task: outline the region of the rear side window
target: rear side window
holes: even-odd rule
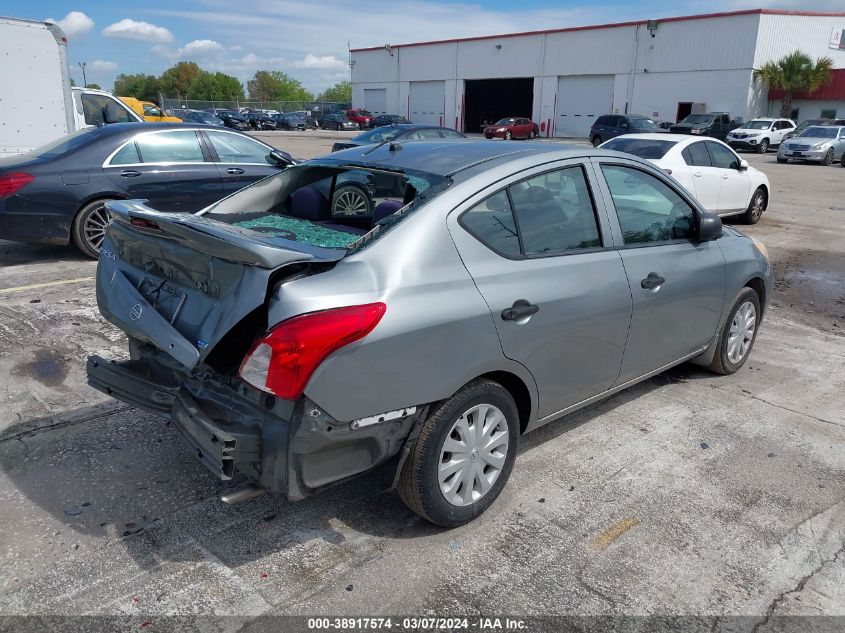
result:
[[[690,145],[682,151],[682,156],[687,165],[703,167],[712,167],[710,156],[703,142],[697,142]]]
[[[194,131],[187,130],[140,135],[137,139],[137,145],[143,163],[194,162],[205,162],[197,136]]]
[[[468,231],[486,246],[492,250],[507,257],[518,257],[521,252],[517,230],[506,191],[500,191],[475,206],[461,216],[461,222]]]
[[[672,147],[676,145],[677,141],[667,140],[639,139],[626,136],[620,136],[605,143],[602,148],[629,153],[645,159],[661,159]]]
[[[706,145],[711,157],[713,166],[718,168],[729,169],[738,169],[739,165],[739,159],[732,151],[721,145],[707,140]]]
[[[123,146],[112,158],[109,164],[112,165],[120,165],[137,164],[141,162],[138,153],[136,145],[134,141],[132,141]]]
[[[592,199],[582,167],[571,167],[542,174],[514,184],[505,191],[498,192],[463,214],[460,219],[461,224],[480,241],[499,254],[509,257],[545,255],[601,246],[601,239]]]

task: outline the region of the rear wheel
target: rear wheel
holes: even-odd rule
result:
[[[742,217],[743,223],[752,225],[758,222],[765,209],[766,199],[766,195],[762,188],[758,188],[754,193],[747,209]]]
[[[445,527],[455,527],[465,524],[481,514],[493,503],[507,482],[515,460],[519,431],[519,420],[516,406],[509,392],[497,383],[486,379],[478,379],[469,383],[448,400],[439,405],[424,423],[400,474],[399,493],[406,504],[415,512],[433,523]]]
[[[822,165],[827,166],[831,165],[833,161],[834,157],[834,151],[832,147],[827,153],[821,163]]]
[[[709,368],[714,372],[725,375],[734,373],[740,369],[747,359],[755,341],[761,313],[759,296],[752,288],[744,287],[736,299],[734,305],[722,330],[719,335],[718,348]]]
[[[512,140],[513,136],[510,130],[509,130],[505,132],[505,139],[508,140]]]
[[[777,160],[778,163],[787,163],[788,161],[789,160],[785,158],[781,158],[779,155],[776,160]]]
[[[536,135],[533,129],[529,132],[529,134],[528,136],[529,140],[533,140],[536,136]]]
[[[763,139],[760,143],[757,149],[758,153],[763,154],[764,154],[768,151],[769,145],[769,140],[767,139]]]
[[[603,142],[601,137],[597,135],[593,137],[592,142],[593,147],[598,147]]]
[[[92,258],[97,259],[109,220],[109,215],[105,207],[106,200],[97,200],[86,205],[79,211],[74,219],[72,227],[72,237],[75,244],[83,253]]]

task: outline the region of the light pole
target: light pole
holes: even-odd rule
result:
[[[83,73],[83,87],[87,87],[86,68],[86,62],[78,62],[78,64],[81,68]]]

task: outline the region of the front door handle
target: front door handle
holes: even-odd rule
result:
[[[641,280],[641,286],[643,289],[652,290],[658,289],[660,287],[666,282],[665,278],[654,272],[650,272],[647,277]]]
[[[723,173],[721,177],[723,178],[721,179],[728,179],[728,175],[724,173]]]
[[[129,178],[141,176],[143,174],[139,171],[133,170],[123,170],[118,174],[122,177]]]
[[[238,175],[242,174],[246,171],[245,170],[241,168],[229,168],[226,170],[228,174],[233,175]]]
[[[501,313],[501,319],[508,321],[519,321],[531,317],[539,311],[539,306],[530,303],[523,299],[515,301],[511,308],[504,309]]]
[[[694,177],[698,177],[699,178],[703,176],[702,172],[694,172]]]

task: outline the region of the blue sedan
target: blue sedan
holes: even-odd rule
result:
[[[179,124],[127,123],[85,129],[21,156],[0,161],[0,238],[15,241],[64,245],[71,241],[87,255],[97,258],[108,220],[104,204],[107,200],[140,198],[148,200],[151,207],[181,212],[195,212],[259,179],[278,172],[292,162],[290,155],[234,130],[213,129],[203,125]]]

